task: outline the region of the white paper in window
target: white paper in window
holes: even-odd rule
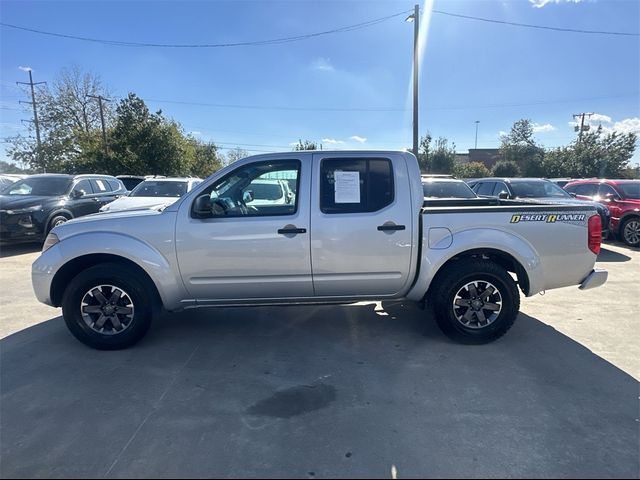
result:
[[[104,184],[102,180],[96,180],[96,182],[99,187],[101,191],[106,191],[107,189]]]
[[[335,202],[336,204],[347,203],[360,203],[360,172],[344,171],[334,171]]]

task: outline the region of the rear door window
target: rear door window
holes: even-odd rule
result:
[[[111,187],[106,179],[91,179],[91,184],[95,193],[102,193],[102,194],[111,192],[112,188]]]
[[[394,195],[393,168],[390,160],[382,158],[352,158],[346,159],[332,158],[322,160],[321,166],[320,197],[320,208],[323,213],[330,214],[376,212],[393,203]]]

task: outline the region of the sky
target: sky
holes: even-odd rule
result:
[[[223,149],[239,146],[251,153],[290,150],[298,138],[321,142],[324,149],[402,149],[412,146],[412,100],[413,24],[404,21],[416,1],[123,1],[1,1],[0,23],[61,34],[124,42],[163,44],[211,44],[249,42],[306,35],[400,14],[366,27],[284,43],[213,48],[177,48],[126,46],[54,37],[0,26],[0,160],[8,160],[6,138],[25,131],[31,112],[18,100],[31,100],[14,82],[29,80],[23,67],[31,67],[35,81],[53,82],[63,68],[75,66],[98,75],[117,99],[132,91],[144,99],[153,111],[160,109],[198,139],[215,142]],[[590,112],[592,126],[602,125],[605,130],[640,133],[640,36],[592,34],[530,28],[458,17],[450,14],[568,29],[640,33],[640,0],[421,0],[421,56],[419,72],[420,132],[454,141],[458,153],[474,147],[477,120],[477,148],[498,148],[502,134],[520,117],[534,122],[537,141],[548,148],[569,144],[575,137],[572,114]],[[636,152],[632,164],[640,163],[640,152]]]

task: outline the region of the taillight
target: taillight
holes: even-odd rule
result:
[[[602,222],[600,216],[597,214],[592,216],[588,220],[588,246],[591,251],[597,255],[600,253],[602,238]]]

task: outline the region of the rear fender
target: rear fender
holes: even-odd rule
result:
[[[529,287],[525,294],[529,296],[535,295],[544,289],[544,274],[539,255],[530,243],[520,237],[508,232],[497,229],[480,228],[467,230],[453,234],[449,248],[429,248],[427,233],[423,236],[423,250],[418,278],[415,284],[407,296],[410,300],[421,301],[424,297],[437,273],[450,260],[467,252],[487,249],[502,252],[508,255],[518,262],[527,275]]]

